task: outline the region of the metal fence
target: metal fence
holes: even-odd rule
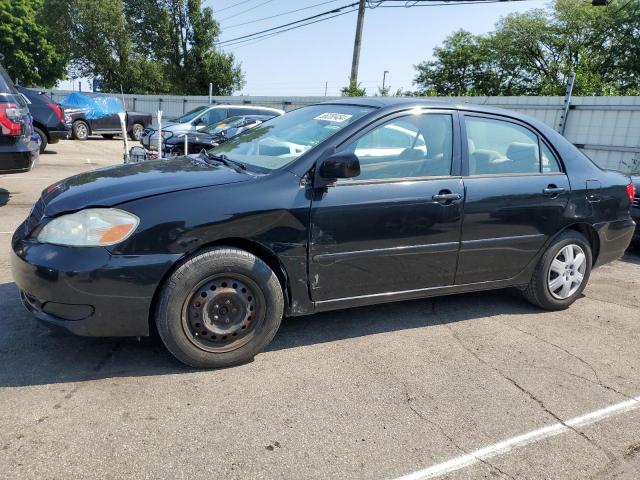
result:
[[[640,96],[612,97],[572,97],[567,116],[564,135],[603,168],[618,170],[627,173],[640,173]],[[480,104],[506,108],[535,117],[555,129],[560,129],[565,98],[558,96],[520,96],[518,97],[451,97],[446,99],[454,102]],[[165,118],[182,115],[195,107],[209,103],[209,96],[186,96],[126,94],[122,96],[128,110],[154,114],[161,109]],[[287,111],[307,105],[333,99],[338,97],[239,96],[214,96],[211,101],[223,104],[250,104],[274,107]],[[60,100],[70,92],[55,90],[49,92],[55,100]]]

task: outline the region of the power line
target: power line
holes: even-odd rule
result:
[[[340,0],[331,0],[297,9],[284,12],[266,17],[261,18],[249,21],[242,23],[223,27],[225,31],[231,29],[250,24],[287,15],[293,13],[319,7],[320,6],[339,1]]]
[[[252,40],[269,38],[279,34],[299,28],[328,20],[347,14],[354,12],[356,10],[349,10],[349,11],[338,13],[334,15],[323,18],[321,18],[298,25],[293,26],[276,32],[269,33],[259,36],[250,38],[245,40],[237,41],[233,43],[226,43],[221,46],[225,47],[242,44],[246,42],[257,43]],[[298,21],[293,23],[299,23]],[[232,42],[230,40],[226,42]]]
[[[304,22],[322,17],[333,13],[337,13],[347,8],[352,7],[359,4],[355,2],[350,4],[346,5],[314,15],[298,20],[250,34],[245,35],[230,39],[218,42],[220,46],[241,40],[271,32],[278,30],[282,28],[288,27]]]
[[[264,2],[249,8],[227,17],[219,20],[221,21],[219,22],[225,21],[229,19],[234,18],[245,13],[255,9],[272,2],[274,0],[267,0]]]
[[[236,7],[254,0],[245,0],[239,2],[223,8],[218,10],[214,9],[215,13],[217,13]]]

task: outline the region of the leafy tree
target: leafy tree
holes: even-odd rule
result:
[[[362,88],[361,83],[356,84],[350,83],[349,86],[343,87],[341,90],[341,96],[353,97],[366,96],[366,88]]]
[[[434,49],[433,59],[417,65],[415,81],[422,95],[564,95],[568,74],[576,72],[575,95],[592,95],[632,94],[638,91],[640,84],[640,0],[614,0],[605,8],[593,7],[590,3],[571,0],[556,0],[546,9],[536,9],[506,16],[497,23],[494,31],[488,34],[476,36],[464,31],[457,32],[447,38],[442,45]]]
[[[26,86],[33,86],[38,85],[48,87],[53,86],[59,78],[63,78],[65,71],[66,63],[64,55],[58,52],[55,45],[47,36],[47,28],[39,22],[39,14],[43,6],[43,0],[0,0],[0,51],[4,56],[3,64],[9,74],[13,79]]]

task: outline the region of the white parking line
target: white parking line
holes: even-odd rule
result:
[[[572,429],[589,425],[613,416],[622,414],[640,407],[640,395],[628,400],[568,420],[563,423],[558,423],[522,434],[452,459],[400,477],[395,480],[420,480],[438,477],[461,469],[499,455],[507,453],[516,448],[540,441],[544,439],[564,433]]]

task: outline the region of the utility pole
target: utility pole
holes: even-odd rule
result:
[[[328,83],[329,82],[325,81],[325,85],[324,94],[325,98],[327,95]]]
[[[357,79],[360,53],[362,30],[363,28],[366,0],[359,0],[358,14],[354,45],[352,63],[350,81],[350,87],[353,88],[357,87]]]
[[[382,89],[383,91],[385,90],[386,76],[389,72],[390,71],[384,70],[383,75],[382,85]]]

